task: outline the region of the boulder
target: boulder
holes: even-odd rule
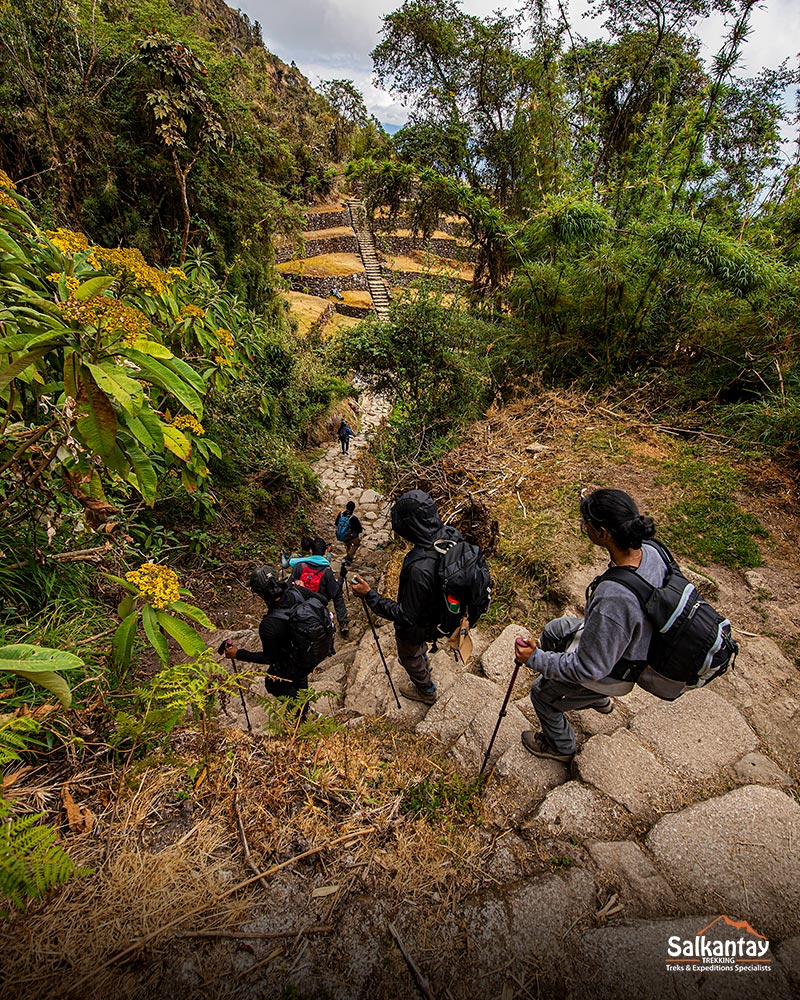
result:
[[[765,749],[776,762],[796,779],[800,777],[800,675],[794,665],[787,659],[774,641],[765,637],[752,638],[740,637],[740,650],[734,669],[714,682],[714,690],[737,707],[758,735]]]
[[[610,798],[623,805],[637,818],[650,819],[678,799],[680,792],[680,785],[669,771],[647,750],[635,738],[628,730],[622,729],[608,736],[594,736],[586,743],[575,758],[575,765],[582,780],[593,785]]]
[[[426,717],[416,730],[421,733],[434,736],[448,746],[452,745],[465,730],[469,724],[482,710],[486,711],[489,706],[496,706],[494,717],[495,723],[504,695],[499,686],[488,680],[471,674],[464,674],[458,683],[439,695],[438,701],[428,712]]]
[[[514,642],[517,637],[532,639],[532,635],[527,628],[515,624],[511,624],[505,628],[499,637],[492,642],[480,657],[480,664],[485,676],[507,689],[514,669]],[[531,671],[522,665],[518,674],[518,685],[524,681],[529,687],[531,679]]]
[[[780,790],[755,785],[743,787],[660,819],[647,836],[646,843],[658,865],[688,905],[744,917],[760,932],[777,939],[799,933],[800,924],[800,804]]]
[[[652,699],[652,703],[633,718],[629,728],[641,741],[649,745],[659,760],[671,770],[691,780],[706,781],[717,777],[727,766],[758,745],[758,739],[735,707],[707,687],[696,691],[688,692],[675,702],[669,702]]]
[[[628,818],[622,808],[591,787],[573,780],[559,786],[550,791],[536,814],[535,821],[549,836],[573,838],[584,840],[591,837],[613,837],[620,834],[628,824]]]
[[[659,917],[680,911],[679,902],[672,889],[637,843],[629,840],[611,842],[589,841],[586,846],[593,859],[602,870],[613,873],[616,878],[616,887],[625,908],[625,915],[629,916],[634,913],[638,916]]]
[[[774,951],[782,969],[794,989],[796,995],[800,994],[800,936],[783,940]]]
[[[490,815],[497,818],[501,825],[508,823],[514,826],[520,826],[551,789],[568,780],[568,770],[557,761],[535,758],[524,748],[518,735],[517,742],[507,748],[496,761],[491,781],[484,795]]]
[[[789,788],[794,784],[793,779],[783,771],[771,760],[763,754],[755,752],[746,755],[729,769],[734,781],[738,784],[751,784],[770,785],[778,787]]]

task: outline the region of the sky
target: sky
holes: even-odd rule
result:
[[[407,117],[407,109],[390,95],[373,86],[370,52],[379,43],[383,17],[402,6],[402,0],[228,0],[229,6],[238,6],[252,19],[260,22],[266,47],[286,62],[294,61],[315,87],[321,80],[345,78],[353,80],[364,96],[369,111],[383,123],[403,124]],[[755,75],[762,67],[775,66],[788,57],[796,67],[800,42],[800,0],[765,0],[751,15],[752,33],[746,47],[739,75]],[[726,32],[723,18],[716,17],[700,23],[696,29],[709,58],[719,50]],[[585,17],[589,0],[571,0],[569,13],[572,29],[589,37],[597,37],[603,34],[599,22]],[[499,0],[462,0],[462,10],[470,15],[485,16],[499,9],[515,12],[521,4]]]

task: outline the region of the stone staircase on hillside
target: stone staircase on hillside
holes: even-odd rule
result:
[[[355,199],[349,199],[347,203],[349,208],[351,223],[358,242],[359,250],[366,274],[368,287],[372,298],[376,313],[380,319],[388,318],[390,298],[378,258],[373,235],[367,224],[365,208],[362,201]]]

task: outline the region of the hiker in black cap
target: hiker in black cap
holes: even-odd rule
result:
[[[575,734],[564,712],[590,708],[607,715],[615,709],[611,697],[626,694],[633,688],[633,681],[621,679],[631,664],[646,662],[653,629],[635,595],[625,586],[613,580],[602,580],[587,599],[584,619],[566,615],[548,622],[538,643],[516,639],[515,660],[541,673],[531,688],[531,700],[543,731],[522,733],[522,743],[533,755],[570,763],[577,749]],[[657,549],[642,543],[656,534],[653,519],[641,515],[633,499],[621,490],[600,489],[580,499],[581,526],[593,544],[607,548],[613,566],[627,567],[653,586],[662,587],[668,568]]]
[[[290,559],[289,564],[291,568],[290,583],[302,588],[326,605],[332,600],[341,634],[345,639],[349,634],[349,619],[347,607],[342,592],[342,583],[336,578],[327,555],[329,547],[326,541],[320,538],[312,540],[310,554]]]
[[[308,595],[278,579],[268,567],[261,567],[252,573],[249,582],[250,590],[265,601],[268,609],[259,626],[259,635],[262,645],[262,652],[239,649],[233,640],[227,641],[222,649],[226,657],[243,661],[268,665],[268,672],[265,678],[266,691],[270,694],[282,697],[296,697],[298,692],[308,688],[308,670],[294,662],[289,621],[286,612],[308,599]]]
[[[404,697],[431,705],[436,701],[437,691],[432,679],[427,656],[427,643],[435,634],[441,600],[436,578],[438,557],[432,546],[437,539],[445,538],[459,541],[463,538],[458,530],[443,523],[431,495],[421,490],[412,490],[400,496],[391,508],[391,524],[396,533],[415,544],[405,557],[401,570],[396,601],[380,595],[361,579],[351,584],[353,593],[365,599],[368,607],[382,617],[394,621],[398,656],[412,683],[403,683],[398,687]]]

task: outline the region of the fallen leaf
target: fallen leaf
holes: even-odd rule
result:
[[[62,803],[70,830],[74,833],[90,832],[94,824],[94,815],[88,808],[82,807],[77,804],[72,796],[66,783],[62,786],[61,793]]]
[[[319,898],[331,895],[338,891],[340,887],[339,885],[328,885],[330,886],[319,887],[313,890],[311,894],[312,898]]]

